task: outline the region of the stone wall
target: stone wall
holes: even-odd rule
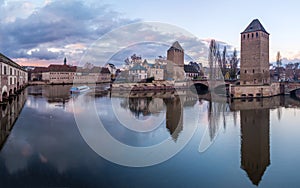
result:
[[[280,84],[278,83],[273,83],[270,85],[264,85],[258,86],[252,85],[242,86],[244,85],[236,86],[230,85],[229,92],[232,98],[243,98],[262,97],[268,97],[277,95],[282,94],[282,91],[280,91]]]
[[[269,62],[269,36],[266,32],[259,31],[243,34],[242,33],[241,40],[241,68],[240,73],[241,85],[261,85],[266,83],[268,84],[270,83]]]

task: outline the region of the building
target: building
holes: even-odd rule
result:
[[[135,81],[140,81],[146,79],[147,79],[147,69],[139,64],[134,65],[133,67],[129,69],[129,77],[130,81],[137,82]]]
[[[181,46],[177,40],[176,43],[175,41],[169,49],[168,48],[167,55],[167,60],[172,62],[179,66],[184,66],[184,51],[182,47]]]
[[[203,74],[201,74],[201,71],[197,69],[194,65],[188,64],[190,65],[184,65],[184,69],[186,78],[191,79],[193,79],[199,77],[199,76],[203,76]]]
[[[42,79],[47,82],[51,84],[69,84],[73,83],[74,76],[76,72],[77,68],[76,66],[72,66],[64,64],[65,65],[56,65],[52,64],[47,67],[48,70],[42,73]]]
[[[148,77],[153,77],[155,81],[156,80],[164,80],[164,72],[165,70],[164,65],[160,64],[162,63],[156,62],[155,64],[151,66],[148,70]]]
[[[0,101],[2,101],[12,95],[17,93],[17,91],[22,89],[27,85],[28,81],[28,74],[26,70],[24,69],[19,65],[7,57],[0,53],[0,86],[1,90]]]
[[[117,71],[116,73],[117,69],[114,64],[110,63],[108,63],[105,65],[106,69],[107,67],[111,74],[111,79],[114,80],[115,80],[115,79],[117,75],[116,76]]]
[[[48,68],[46,67],[35,67],[34,69],[29,71],[28,74],[28,80],[33,81],[41,81],[43,80],[42,75],[42,73],[47,72],[48,72]]]
[[[258,19],[254,19],[249,25],[241,34],[241,51],[240,74],[240,85],[232,85],[229,90],[230,94],[232,98],[259,97],[268,97],[280,94],[280,83],[272,83],[272,85],[270,81],[269,62],[269,34],[261,24]]]
[[[52,64],[47,67],[37,67],[32,71],[31,76],[31,80],[34,81],[43,81],[49,84],[63,84],[84,83],[104,83],[111,82],[111,74],[108,68],[104,67],[99,67],[91,65],[80,67],[68,65],[66,64],[66,60],[64,60],[64,64],[62,65],[56,64]]]
[[[241,34],[241,63],[240,67],[241,73],[240,81],[241,81],[240,85],[257,85],[270,84],[269,61],[269,34],[261,24],[258,19],[254,19],[250,24]]]

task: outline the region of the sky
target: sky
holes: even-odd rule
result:
[[[101,64],[113,58],[115,62],[121,64],[124,58],[135,51],[144,57],[165,56],[167,48],[176,40],[180,42],[188,55],[198,62],[204,61],[207,57],[207,46],[210,39],[214,39],[227,46],[230,52],[235,48],[240,50],[240,34],[252,20],[258,18],[270,35],[270,61],[275,62],[276,54],[279,50],[284,62],[294,61],[300,61],[300,45],[298,45],[300,29],[298,10],[300,1],[264,1],[256,0],[248,1],[230,0],[224,1],[212,0],[208,1],[196,0],[179,1],[175,0],[152,1],[124,0],[104,0],[100,1],[92,0],[66,0],[62,1],[50,0],[32,0],[28,1],[18,0],[0,0],[0,52],[22,65],[46,66],[52,63],[63,63],[64,56],[68,58],[68,63],[76,65],[88,61],[97,64]]]

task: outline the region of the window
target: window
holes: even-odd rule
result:
[[[247,34],[247,38],[249,38],[249,34]]]
[[[12,75],[12,68],[10,68],[10,75]]]
[[[12,84],[12,78],[10,78],[10,83],[8,84]]]
[[[245,33],[243,36],[243,39],[245,39]]]
[[[255,73],[255,70],[253,68],[253,73]]]
[[[256,33],[256,37],[257,39],[259,35],[257,31]]]
[[[252,32],[252,37],[253,39],[254,35]]]
[[[247,73],[247,70],[245,70],[244,73]]]
[[[7,74],[6,67],[5,65],[4,67],[4,75],[6,75]]]

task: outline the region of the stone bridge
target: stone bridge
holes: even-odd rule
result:
[[[229,86],[229,84],[234,84],[238,81],[236,80],[210,80],[204,79],[202,80],[191,80],[189,83],[189,87],[193,86],[194,85],[197,89],[200,86],[202,86],[202,89],[206,89],[210,91],[216,90],[216,89],[220,88],[224,88],[224,86]]]
[[[299,90],[300,88],[300,83],[298,82],[287,82],[283,83],[284,85],[284,90],[286,94],[293,94],[291,95],[295,94],[296,90]]]

